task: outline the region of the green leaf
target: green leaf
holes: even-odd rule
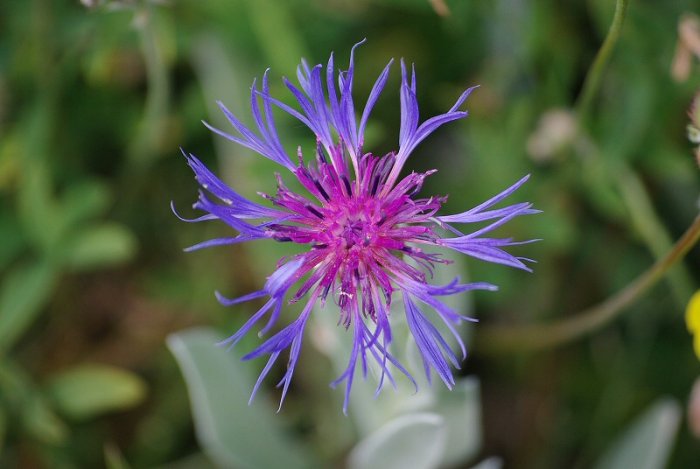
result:
[[[595,467],[599,469],[629,468],[644,469],[660,469],[665,468],[676,437],[681,417],[681,406],[673,399],[662,399],[653,404],[646,412],[631,424],[606,453]]]
[[[48,254],[58,240],[57,223],[57,204],[53,197],[49,170],[45,165],[27,158],[23,170],[23,178],[18,190],[18,204],[17,208],[20,222],[24,231],[35,246]]]
[[[7,426],[8,422],[7,420],[7,416],[3,408],[0,407],[0,454],[2,454],[5,438],[7,431]]]
[[[31,324],[38,314],[51,293],[56,277],[56,271],[48,262],[38,262],[19,267],[6,275],[0,288],[0,353],[7,351]]]
[[[66,261],[71,268],[83,270],[109,266],[124,262],[133,257],[137,245],[136,240],[129,230],[121,225],[113,223],[106,223],[77,232],[79,233],[74,234],[64,254]]]
[[[168,462],[166,466],[169,469],[217,469],[217,465],[216,467],[207,456],[202,453],[195,453],[178,460]]]
[[[260,0],[248,3],[250,14],[250,23],[253,31],[272,67],[281,70],[293,71],[297,66],[296,58],[308,56],[305,52],[303,37],[299,32],[297,25],[292,21],[293,16],[290,11],[294,8],[290,3],[265,0]],[[274,40],[277,37],[284,37],[285,41]]]
[[[104,450],[105,465],[106,469],[130,469],[130,467],[123,455],[120,449],[114,444],[109,443],[105,445]]]
[[[0,271],[4,270],[20,253],[27,243],[18,221],[12,215],[0,212],[0,238],[2,241],[0,244]]]
[[[433,413],[424,413],[418,412],[401,416],[389,422],[359,442],[349,455],[348,466],[352,469],[401,469],[409,467],[413,469],[428,469],[437,467],[443,456],[447,439],[447,431],[443,417]]]
[[[48,385],[48,392],[60,412],[68,417],[77,420],[87,419],[107,412],[130,408],[142,402],[145,397],[147,389],[145,382],[138,376],[131,372],[110,366],[99,364],[85,364],[64,371],[51,379]]]
[[[38,392],[33,392],[24,404],[22,411],[22,418],[25,430],[32,436],[43,443],[54,445],[58,445],[65,442],[69,433],[69,429],[61,419],[57,416],[44,397]]]
[[[60,217],[58,221],[62,235],[69,233],[72,227],[93,217],[98,215],[106,209],[110,199],[110,195],[105,185],[95,181],[89,180],[79,182],[68,187],[62,195],[60,202]]]
[[[264,396],[258,395],[250,406],[247,402],[255,381],[246,373],[244,366],[225,350],[215,345],[220,337],[210,329],[194,329],[169,336],[167,343],[182,370],[189,393],[196,433],[203,450],[218,466],[225,467],[256,468],[261,467],[284,467],[285,469],[319,467],[311,461],[299,443],[295,444],[281,429],[282,417],[274,414],[271,407],[264,404]]]
[[[0,361],[0,389],[2,393],[3,402],[12,419],[20,421],[24,430],[35,439],[44,443],[54,445],[63,443],[67,438],[69,431],[67,427],[56,414],[45,397],[30,379],[23,368],[9,358],[5,358]]]
[[[23,407],[23,403],[34,390],[23,369],[6,356],[0,362],[0,389],[2,392],[2,402],[10,413]]]

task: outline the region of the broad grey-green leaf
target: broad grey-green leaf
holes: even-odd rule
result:
[[[450,466],[465,462],[477,455],[481,448],[482,442],[480,389],[478,378],[464,378],[458,380],[452,391],[446,390],[441,391],[435,405],[435,412],[443,417],[447,430],[447,442],[444,456],[442,461],[444,465]]]
[[[126,261],[134,255],[137,245],[136,240],[132,233],[123,226],[115,223],[103,223],[74,233],[64,253],[66,261],[71,268],[78,269],[87,269],[110,266]]]
[[[681,416],[681,406],[673,399],[661,399],[656,402],[631,424],[606,453],[595,467],[599,469],[631,468],[640,469],[660,469],[665,468],[675,440]]]
[[[503,460],[498,457],[491,457],[482,461],[471,467],[471,469],[501,469],[503,466]]]
[[[84,364],[64,371],[52,378],[48,385],[48,392],[60,412],[68,417],[78,420],[87,419],[107,412],[130,408],[142,402],[146,395],[147,389],[145,382],[137,375],[129,371],[102,364]]]
[[[281,467],[287,469],[317,467],[299,443],[293,442],[289,436],[285,435],[280,425],[282,417],[274,414],[273,409],[264,403],[264,396],[259,395],[252,404],[248,405],[249,396],[255,382],[246,372],[243,365],[224,349],[215,345],[220,338],[214,331],[207,329],[193,329],[169,336],[167,342],[181,369],[188,389],[197,437],[205,453],[219,466],[240,468]]]
[[[28,264],[18,267],[6,275],[0,288],[0,353],[7,351],[35,319],[51,292],[56,278],[56,270],[47,262],[39,261],[32,264]]]
[[[414,386],[397,368],[391,368],[396,384],[395,390],[386,378],[382,392],[375,397],[376,388],[379,382],[381,373],[373,358],[368,357],[368,377],[364,380],[359,365],[355,371],[356,377],[353,383],[348,411],[361,437],[374,431],[401,414],[426,410],[432,405],[436,388],[428,385],[421,375],[413,374],[421,389],[416,394]],[[330,301],[323,307],[315,305],[310,337],[318,349],[330,357],[336,377],[341,375],[347,367],[353,344],[353,333],[337,325],[337,310]],[[392,304],[392,328],[393,336],[392,353],[405,367],[408,363],[402,351],[406,348],[404,344],[408,338],[408,329],[405,322],[400,323],[403,304],[399,296]],[[336,392],[344,392],[344,382],[337,388]]]
[[[428,469],[438,467],[443,456],[447,438],[447,431],[443,417],[434,413],[421,412],[403,415],[389,422],[359,442],[349,455],[348,465],[352,469],[403,469],[409,467],[413,469]]]

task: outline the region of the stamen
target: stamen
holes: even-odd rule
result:
[[[323,214],[316,209],[311,205],[310,204],[306,204],[304,207],[309,211],[318,217],[318,218],[323,219],[325,218]]]
[[[380,180],[380,176],[375,174],[373,178],[372,184],[370,192],[372,196],[375,196],[377,191]]]
[[[341,179],[344,185],[348,195],[352,195],[352,192],[350,183],[346,176],[343,174],[342,176],[341,174]]]
[[[324,200],[329,201],[330,199],[327,193],[322,186],[319,181],[314,178],[313,181],[314,185],[324,199]]]

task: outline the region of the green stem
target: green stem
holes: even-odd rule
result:
[[[617,0],[613,20],[603,44],[598,52],[590,69],[586,76],[581,93],[575,105],[580,122],[584,120],[589,110],[591,103],[599,88],[604,70],[610,58],[615,45],[618,40],[621,33],[629,0]]]
[[[652,202],[638,175],[625,164],[615,174],[617,185],[628,208],[631,221],[636,230],[642,238],[656,260],[661,259],[672,247],[673,241],[654,209]],[[685,268],[681,262],[668,272],[668,283],[677,305],[683,307],[693,292],[693,286],[690,274]]]
[[[165,133],[165,118],[167,113],[169,92],[169,83],[167,67],[162,49],[155,29],[154,20],[155,11],[150,7],[146,6],[135,11],[135,21],[141,44],[141,48],[146,69],[147,85],[147,92],[143,118],[137,134],[129,149],[129,155],[130,161],[138,166],[143,166],[150,162],[158,154],[156,150],[157,145]]]
[[[657,262],[648,270],[620,291],[597,305],[573,315],[569,318],[548,324],[519,326],[493,326],[480,328],[477,338],[480,349],[489,352],[501,351],[509,349],[538,349],[556,346],[574,340],[592,332],[609,322],[633,303],[668,273],[671,268],[687,254],[700,238],[700,216],[698,216],[668,254]]]

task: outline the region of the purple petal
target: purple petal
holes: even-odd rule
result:
[[[445,358],[445,354],[455,367],[459,367],[457,359],[447,343],[436,328],[425,317],[419,309],[413,302],[408,294],[404,292],[403,296],[406,313],[407,323],[421,355],[423,359],[426,372],[426,377],[430,382],[430,368],[436,369],[435,370],[448,388],[451,389],[455,383],[450,366]]]
[[[278,268],[268,279],[265,285],[265,290],[272,296],[279,296],[287,291],[295,280],[294,276],[303,264],[303,259],[298,259],[287,262]]]
[[[201,186],[230,207],[239,218],[276,218],[285,215],[284,212],[263,206],[248,200],[233,190],[216,176],[194,155],[181,150],[191,168],[195,174],[195,177]]]
[[[365,106],[360,122],[358,133],[361,139],[363,138],[366,125],[371,112],[386,84],[389,74],[391,65],[393,64],[393,59],[391,59],[375,82]],[[357,144],[362,145],[362,140]]]
[[[531,209],[532,204],[526,203],[520,203],[499,209],[482,212],[473,212],[472,210],[454,215],[436,217],[437,220],[448,223],[472,223],[485,221],[497,218],[502,218],[517,212],[517,215],[525,215],[541,213],[541,210]]]
[[[232,207],[219,205],[212,203],[201,191],[198,201],[193,206],[195,209],[199,209],[208,212],[238,231],[247,236],[254,238],[258,238],[267,237],[265,230],[244,221],[238,217],[238,210]]]
[[[217,345],[224,346],[233,347],[267,312],[277,300],[271,299],[252,316],[248,320],[237,332],[228,338],[218,343]],[[252,293],[249,299],[256,298]],[[218,301],[221,301],[220,297]]]
[[[513,193],[529,179],[530,175],[529,174],[524,177],[508,188],[490,199],[475,207],[467,211],[460,214],[455,215],[436,217],[440,220],[449,223],[453,222],[458,223],[469,223],[472,221],[461,221],[460,218],[468,218],[473,215],[481,213],[481,211],[494,205],[503,200]],[[501,210],[505,210],[512,207],[517,207],[515,205]],[[533,211],[529,213],[537,213],[540,211]],[[488,219],[489,218],[483,218],[482,220]],[[477,221],[482,221],[480,220],[474,220]]]
[[[171,201],[170,207],[174,215],[180,220],[189,223],[195,223],[203,221],[208,221],[217,219],[217,217],[213,215],[209,214],[203,215],[199,217],[191,219],[186,218],[180,215],[176,209],[173,201]]]
[[[191,246],[184,249],[184,252],[192,252],[198,250],[216,246],[236,244],[253,240],[262,239],[261,237],[253,237],[240,235],[234,238],[218,238],[202,242]]]
[[[233,127],[243,138],[236,137],[220,130],[203,121],[205,126],[214,132],[232,141],[255,151],[263,156],[276,162],[292,170],[294,166],[285,152],[280,150],[280,148],[273,143],[262,140],[249,129],[232,114],[221,101],[217,101],[217,104]],[[256,90],[252,90],[253,94],[258,94]]]
[[[400,94],[401,114],[401,119],[399,139],[399,155],[401,155],[402,149],[408,146],[413,139],[415,133],[418,125],[419,115],[418,103],[415,94],[415,87],[408,81],[405,63],[401,60],[402,81]]]
[[[287,365],[287,369],[284,376],[278,385],[278,387],[283,384],[283,389],[281,394],[280,403],[277,411],[279,412],[281,409],[294,373],[295,367],[300,354],[302,342],[302,335],[301,333],[294,338],[291,346],[289,359]]]
[[[226,298],[217,291],[215,293],[217,300],[224,306],[230,306],[245,302],[262,297],[268,295],[268,292],[265,290],[260,290],[255,292],[233,299]]]
[[[475,239],[467,236],[456,238],[449,238],[440,240],[439,244],[455,250],[464,254],[486,261],[505,265],[517,268],[531,272],[532,270],[516,257],[501,249],[500,246],[516,244],[508,240],[504,240],[487,238],[479,238]]]
[[[332,144],[328,128],[328,124],[325,117],[325,113],[321,115],[317,112],[318,106],[326,107],[321,95],[321,103],[312,103],[304,93],[293,85],[290,81],[285,78],[284,82],[287,87],[292,93],[300,106],[306,119],[303,121],[324,144],[326,146],[330,147]],[[313,69],[318,71],[318,66]]]
[[[475,87],[470,88],[465,91],[447,113],[432,117],[418,127],[419,113],[415,92],[416,88],[415,69],[412,70],[412,78],[409,84],[405,65],[402,60],[401,111],[401,124],[399,140],[399,150],[396,156],[396,163],[387,181],[387,185],[393,185],[405,162],[417,145],[439,127],[448,122],[463,118],[468,115],[466,111],[457,111],[456,109],[463,104]]]
[[[250,405],[258,391],[260,386],[264,379],[267,375],[279,356],[281,352],[276,352],[271,354],[269,359],[264,368],[261,372],[254,386],[249,399],[248,404]]]

